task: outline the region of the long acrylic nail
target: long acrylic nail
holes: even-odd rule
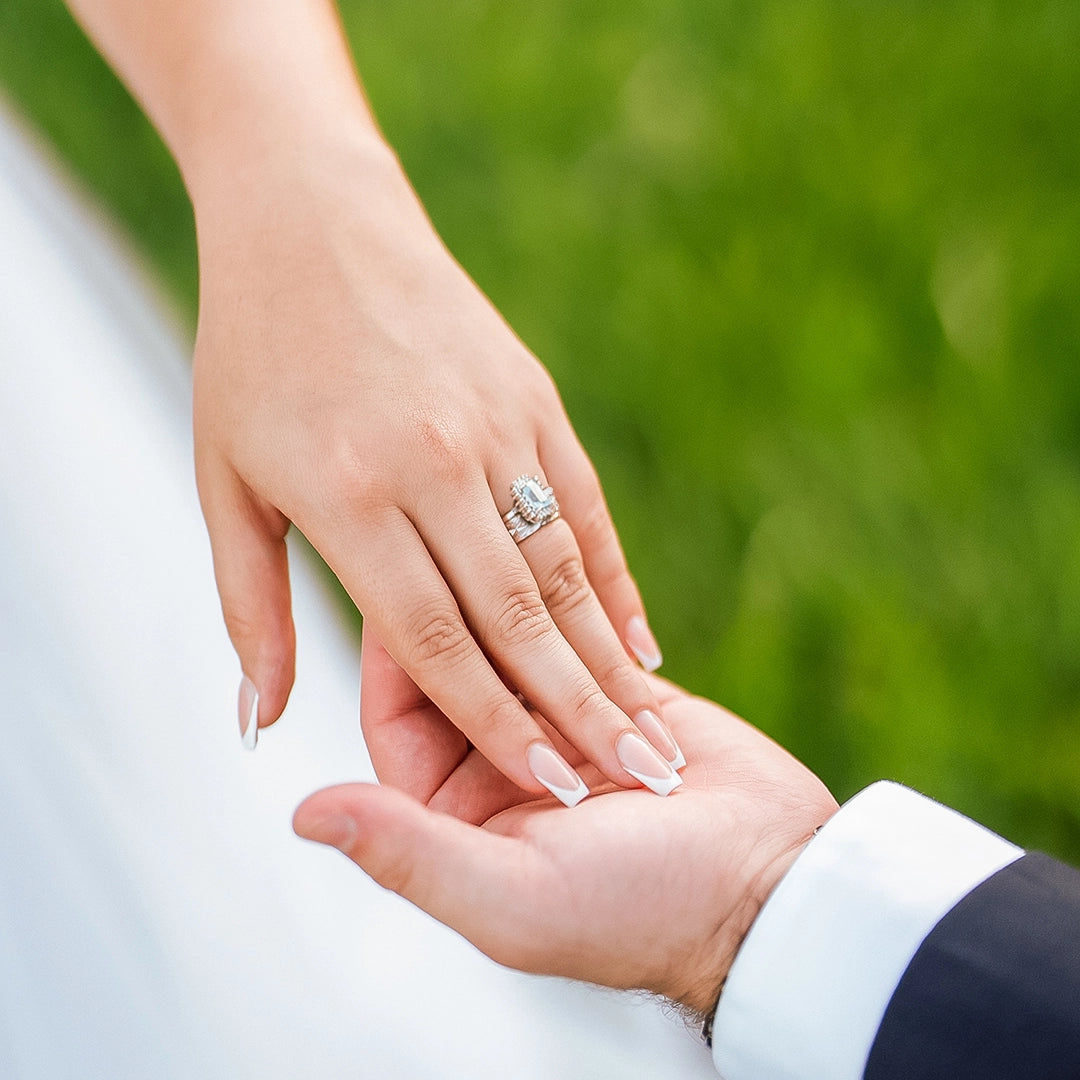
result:
[[[253,751],[256,747],[258,738],[258,707],[259,697],[256,687],[250,678],[244,674],[240,684],[238,703],[238,714],[242,745],[246,749]]]
[[[634,732],[624,732],[616,742],[616,755],[624,770],[658,795],[666,796],[683,783],[682,778],[674,770],[641,735]]]
[[[531,744],[527,751],[527,764],[532,774],[541,784],[567,807],[574,807],[589,795],[589,789],[577,773],[550,745],[539,741]]]
[[[628,620],[625,633],[625,639],[627,644],[645,670],[651,672],[657,670],[664,660],[658,644],[643,616],[635,615]]]
[[[650,710],[642,710],[632,719],[635,725],[670,764],[673,769],[678,770],[686,765],[686,759],[668,727],[658,715]]]

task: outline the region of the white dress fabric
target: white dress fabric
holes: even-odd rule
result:
[[[8,1080],[276,1080],[359,1078],[715,1077],[707,1051],[655,1002],[559,980],[524,976],[499,968],[450,931],[372,883],[341,856],[293,837],[291,811],[304,796],[325,784],[373,776],[356,723],[358,675],[356,645],[310,567],[293,558],[299,651],[297,685],[283,721],[264,735],[255,755],[241,750],[234,713],[239,671],[222,626],[192,475],[188,373],[183,351],[121,246],[4,110],[0,109],[0,914],[0,1075]]]

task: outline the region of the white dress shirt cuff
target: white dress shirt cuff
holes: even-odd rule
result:
[[[964,896],[990,876],[1022,855],[1023,851],[961,815],[900,785],[883,781],[870,786],[845,804],[802,852],[763,907],[735,959],[714,1017],[713,1060],[723,1080],[859,1080],[885,1010],[915,951],[942,917]]]

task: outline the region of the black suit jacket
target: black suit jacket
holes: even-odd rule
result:
[[[1050,1080],[1080,1080],[1080,873],[1040,853],[1029,853],[988,878],[944,916],[918,949],[895,991],[876,1035],[864,1074],[866,1080]]]

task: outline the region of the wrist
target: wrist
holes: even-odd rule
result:
[[[277,175],[310,169],[345,156],[388,167],[397,162],[379,131],[356,72],[333,3],[323,0],[316,3],[281,0],[267,6],[260,0],[230,0],[226,3],[204,3],[192,14],[178,18],[174,28],[186,46],[167,66],[172,76],[149,96],[157,107],[152,109],[172,150],[196,208],[224,193],[240,196]]]
[[[263,212],[279,213],[293,202],[316,204],[325,199],[339,201],[344,197],[373,200],[379,192],[400,197],[411,190],[395,154],[375,128],[348,117],[337,117],[331,122],[324,119],[307,124],[282,125],[269,132],[254,130],[242,137],[221,139],[216,133],[178,158],[198,224]]]
[[[336,267],[349,276],[377,266],[388,281],[394,277],[389,267],[407,265],[438,266],[445,260],[445,250],[392,150],[377,133],[344,129],[316,137],[310,131],[297,141],[227,161],[219,158],[190,188],[194,210],[203,284],[212,286],[266,275],[268,267],[291,268],[296,274],[304,264],[313,272],[331,275]],[[387,282],[368,282],[378,292]]]
[[[333,0],[187,0],[182,5],[163,0],[68,0],[85,29],[143,105],[174,156],[195,203],[220,186],[266,173],[269,164],[286,155],[307,156],[307,147],[342,140],[382,142],[355,70]]]
[[[833,817],[776,886],[741,947],[716,1011],[713,1051],[715,1065],[724,1076],[861,1076],[876,1032],[898,982],[928,932],[957,901],[981,881],[1021,854],[1019,850],[959,815],[897,785],[879,782],[854,797]]]
[[[776,853],[743,889],[740,903],[723,920],[710,947],[697,957],[688,972],[684,988],[675,999],[677,1003],[687,1009],[696,1023],[707,1022],[715,1010],[731,967],[746,937],[769,897],[811,840],[813,833],[803,836]]]

